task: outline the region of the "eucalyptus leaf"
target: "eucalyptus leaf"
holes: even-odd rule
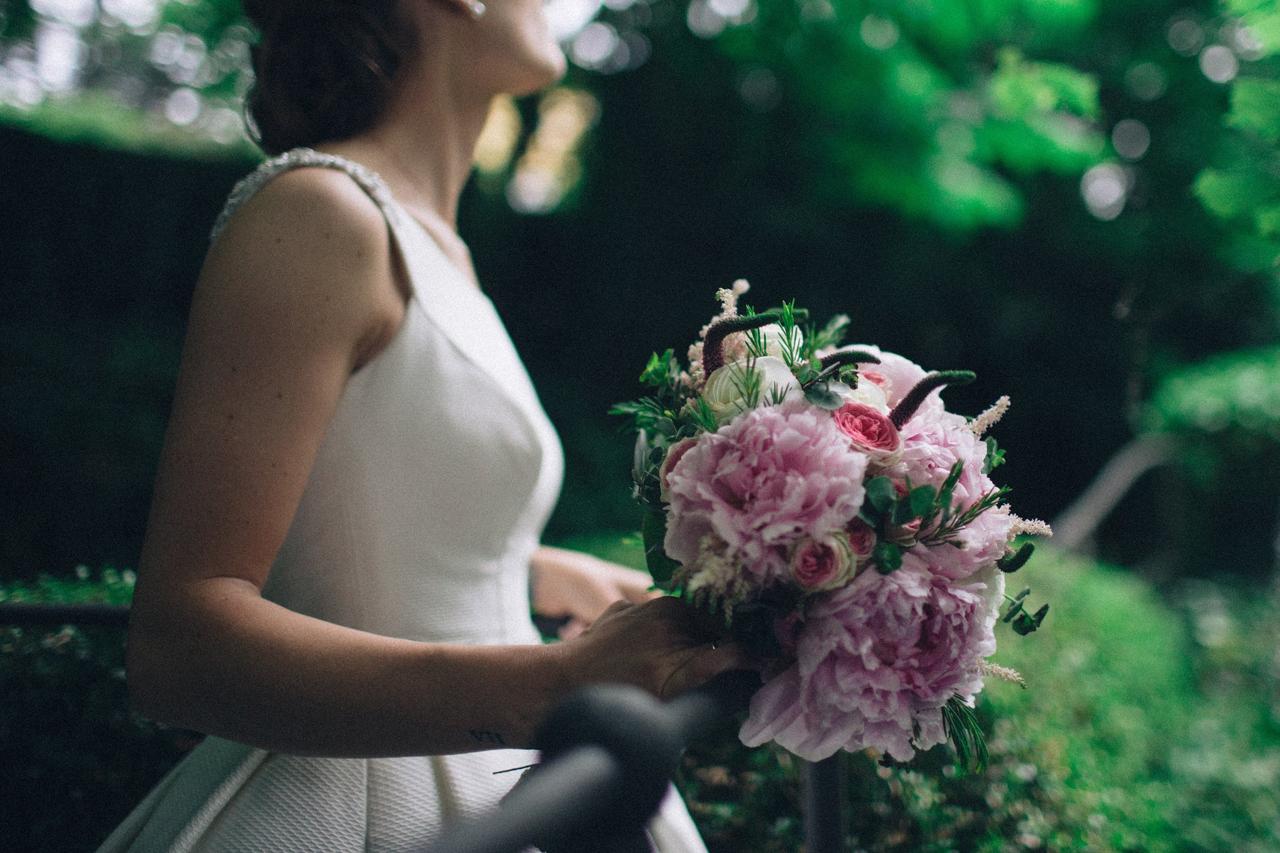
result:
[[[647,567],[656,585],[665,589],[680,564],[666,555],[663,546],[666,533],[667,521],[665,512],[651,510],[644,515],[642,529]]]
[[[880,574],[886,575],[898,570],[902,564],[902,550],[898,545],[882,541],[876,545],[872,557]]]
[[[897,500],[897,492],[891,478],[881,476],[874,478],[867,482],[865,489],[866,493],[866,502],[879,513],[883,514],[891,510]]]
[[[817,382],[806,388],[804,393],[807,400],[813,405],[828,411],[835,411],[843,405],[843,398],[833,390],[828,382]]]
[[[913,489],[909,495],[907,501],[913,518],[924,517],[933,510],[938,495],[932,487],[925,485]]]

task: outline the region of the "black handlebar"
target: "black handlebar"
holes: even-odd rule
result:
[[[427,848],[427,853],[518,853],[534,845],[547,853],[575,853],[589,851],[649,851],[642,829],[661,802],[687,743],[706,734],[744,708],[761,681],[755,672],[741,671],[722,674],[707,684],[663,704],[638,688],[620,685],[599,685],[580,690],[556,708],[539,729],[534,745],[543,752],[543,762],[525,775],[494,812],[454,829]]]

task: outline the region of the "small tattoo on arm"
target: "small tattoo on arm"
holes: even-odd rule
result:
[[[470,729],[469,733],[472,739],[480,743],[494,744],[501,746],[506,746],[505,741],[500,733],[492,731],[475,729]]]

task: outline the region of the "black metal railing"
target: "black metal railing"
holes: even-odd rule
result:
[[[542,762],[527,773],[493,813],[454,828],[424,850],[428,853],[501,853],[537,847],[547,853],[639,853],[650,850],[643,827],[656,812],[687,744],[711,733],[745,707],[760,680],[753,672],[730,672],[663,705],[640,689],[617,685],[599,685],[582,690],[562,703],[541,727],[535,746],[542,751]],[[840,752],[833,759],[804,765],[805,836],[807,853],[842,853],[845,849],[847,776]],[[70,624],[127,627],[129,614],[128,606],[100,604],[47,604],[4,602],[0,604],[0,625],[33,626]]]
[[[100,625],[124,628],[128,625],[129,606],[92,603],[74,604],[53,604],[14,602],[1,602],[0,607],[0,625],[9,625],[22,627],[69,624],[82,625]]]

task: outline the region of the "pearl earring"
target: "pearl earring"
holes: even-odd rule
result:
[[[467,4],[471,15],[473,19],[478,20],[485,14],[487,8],[485,4],[482,0],[468,0]]]

